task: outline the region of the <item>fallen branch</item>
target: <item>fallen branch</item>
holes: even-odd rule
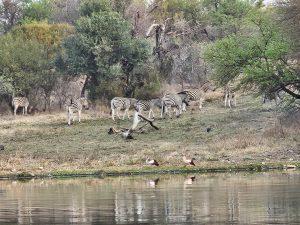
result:
[[[122,136],[126,139],[133,139],[132,133],[133,134],[134,132],[138,133],[141,133],[143,128],[149,124],[156,130],[159,130],[159,128],[153,124],[154,120],[150,120],[141,115],[136,111],[134,115],[132,127],[128,129],[129,128],[125,128],[117,129],[113,127],[110,128],[108,132],[108,134],[122,134]],[[148,123],[146,123],[140,127],[138,129],[137,127],[141,119]]]
[[[150,120],[146,118],[140,114],[137,115],[145,121],[149,123],[154,129],[159,130],[159,128],[153,124],[154,120]]]

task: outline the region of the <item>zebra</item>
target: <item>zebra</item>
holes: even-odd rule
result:
[[[186,93],[179,93],[177,94],[165,94],[161,100],[161,118],[163,118],[163,114],[168,113],[169,117],[171,117],[169,110],[173,107],[177,117],[178,117],[182,114],[182,110],[185,105],[189,105],[189,99]]]
[[[115,120],[115,115],[117,115],[120,120],[119,111],[120,110],[124,110],[123,119],[124,120],[127,113],[128,118],[130,118],[129,113],[130,106],[131,107],[135,107],[137,100],[133,98],[115,97],[111,100],[111,115],[113,120]]]
[[[236,107],[236,95],[234,89],[228,85],[226,85],[224,89],[224,104],[226,109],[227,105],[231,108],[233,104],[234,107]]]
[[[161,101],[161,99],[159,98],[155,98],[157,99],[147,100],[138,100],[135,107],[137,112],[138,111],[141,115],[142,111],[149,111],[148,118],[150,119],[151,117],[151,113],[153,118],[155,117],[154,112],[154,108],[157,107],[158,107],[160,110],[162,106]]]
[[[198,102],[199,106],[199,110],[201,110],[203,108],[203,104],[205,100],[205,96],[208,91],[215,91],[216,89],[216,87],[210,82],[205,82],[199,89],[189,90],[184,90],[176,94],[183,94],[187,95],[187,96],[190,102],[191,101]],[[186,111],[186,104],[185,105],[184,103],[182,111]]]
[[[78,112],[78,118],[79,124],[81,121],[81,113],[83,108],[87,110],[89,109],[89,103],[87,99],[88,98],[82,97],[81,98],[77,98],[77,99],[73,101],[72,98],[69,104],[67,104],[67,110],[68,124],[70,127],[71,123],[71,118],[74,123],[75,118],[74,117],[74,113]]]
[[[12,105],[14,109],[14,116],[16,116],[17,110],[20,107],[24,108],[23,109],[23,115],[26,114],[27,116],[27,111],[29,104],[28,98],[26,97],[13,97],[12,101]]]

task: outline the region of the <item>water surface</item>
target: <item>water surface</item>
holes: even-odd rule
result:
[[[250,174],[243,173],[233,174],[212,174],[206,175],[196,174],[194,179],[190,179],[191,175],[175,175],[107,178],[103,179],[93,178],[68,179],[64,180],[31,180],[26,182],[18,181],[0,181],[0,224],[116,224],[230,224],[300,224],[300,172],[273,172]]]

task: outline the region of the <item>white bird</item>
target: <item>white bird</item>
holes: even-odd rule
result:
[[[183,159],[184,163],[190,165],[195,166],[194,160],[195,162],[196,159],[195,158],[191,158],[191,159],[186,158],[186,156],[183,156]]]
[[[150,161],[150,159],[146,159],[146,164],[153,166],[159,166],[159,164],[155,159],[151,159]]]

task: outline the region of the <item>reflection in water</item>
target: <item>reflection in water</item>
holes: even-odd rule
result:
[[[83,224],[218,224],[300,224],[300,173],[296,171],[283,173],[278,172],[253,174],[217,174],[190,176],[172,175],[156,177],[126,177],[100,179],[92,178],[60,180],[32,180],[27,182],[15,181],[0,181],[0,224]]]
[[[155,178],[157,179],[152,179],[148,180],[148,183],[150,187],[155,188],[157,186],[159,179],[160,178]]]

